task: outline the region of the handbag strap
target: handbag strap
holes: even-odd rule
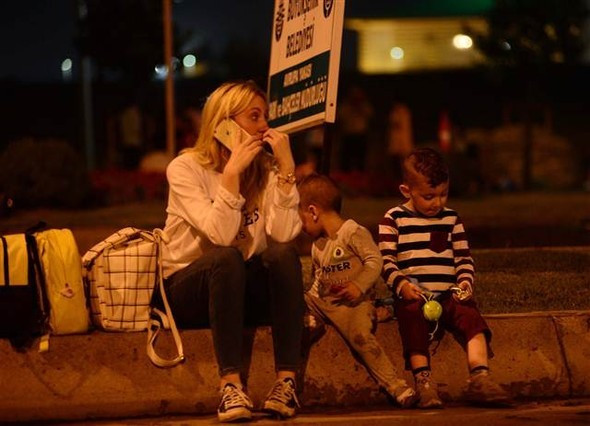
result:
[[[166,242],[167,236],[161,229],[155,229],[153,234],[158,245],[158,275],[159,287],[164,306],[165,312],[153,307],[151,312],[159,318],[151,316],[148,323],[147,344],[146,350],[149,358],[156,366],[164,368],[168,367],[172,367],[184,361],[185,358],[181,338],[173,317],[163,284],[162,261],[162,243]],[[156,353],[155,347],[156,341],[162,327],[165,328],[170,328],[176,347],[177,353],[175,357],[171,359],[167,359],[163,358]]]
[[[82,263],[85,268],[90,268],[95,259],[105,250],[108,248],[114,247],[137,238],[141,238],[150,241],[156,241],[155,231],[163,232],[160,230],[154,230],[154,233],[146,231],[133,227],[127,227],[119,230],[95,245],[86,252],[82,258]]]

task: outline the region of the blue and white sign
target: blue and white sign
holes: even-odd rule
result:
[[[345,0],[275,0],[268,88],[269,104],[269,125],[289,133],[315,126],[324,122],[334,122],[336,114],[336,98],[337,94]]]

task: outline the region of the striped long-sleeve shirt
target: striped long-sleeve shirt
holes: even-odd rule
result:
[[[467,281],[473,286],[475,270],[463,224],[455,210],[445,208],[435,217],[424,217],[401,205],[388,210],[379,226],[379,246],[384,262],[382,274],[386,283],[397,292],[399,284],[404,278],[417,280],[420,287],[430,291],[443,291],[463,281]]]

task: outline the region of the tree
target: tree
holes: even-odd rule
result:
[[[529,189],[531,185],[531,167],[533,146],[532,133],[532,112],[534,103],[542,98],[544,77],[553,69],[573,66],[577,64],[585,46],[583,27],[588,14],[586,0],[496,0],[495,4],[486,16],[488,27],[486,32],[469,31],[474,38],[475,46],[488,60],[488,64],[504,82],[515,77],[523,91],[524,101],[522,114],[524,122],[523,159],[522,181],[524,189]]]
[[[82,56],[89,56],[94,60],[99,72],[99,78],[103,77],[108,72],[122,80],[135,82],[140,84],[150,80],[153,74],[155,65],[164,62],[163,43],[162,2],[158,0],[80,0],[85,7],[85,13],[81,14],[76,40],[76,44]],[[176,32],[174,36],[175,52],[178,48],[188,35]]]

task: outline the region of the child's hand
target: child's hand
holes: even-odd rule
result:
[[[405,281],[405,283],[402,283],[403,287],[401,289],[400,294],[403,300],[423,300],[422,296],[423,292],[419,287],[409,281]]]
[[[390,307],[380,306],[376,308],[375,309],[375,315],[377,322],[385,322],[390,320],[393,319],[393,311]]]
[[[461,292],[455,292],[453,293],[453,297],[455,300],[460,302],[465,301],[471,299],[473,295],[473,291],[471,286],[469,282],[467,281],[462,281],[457,285],[461,290]]]
[[[340,299],[352,302],[358,299],[362,296],[362,292],[354,283],[349,281],[350,282],[343,283],[341,287],[338,287],[337,291],[334,294],[334,296]]]

